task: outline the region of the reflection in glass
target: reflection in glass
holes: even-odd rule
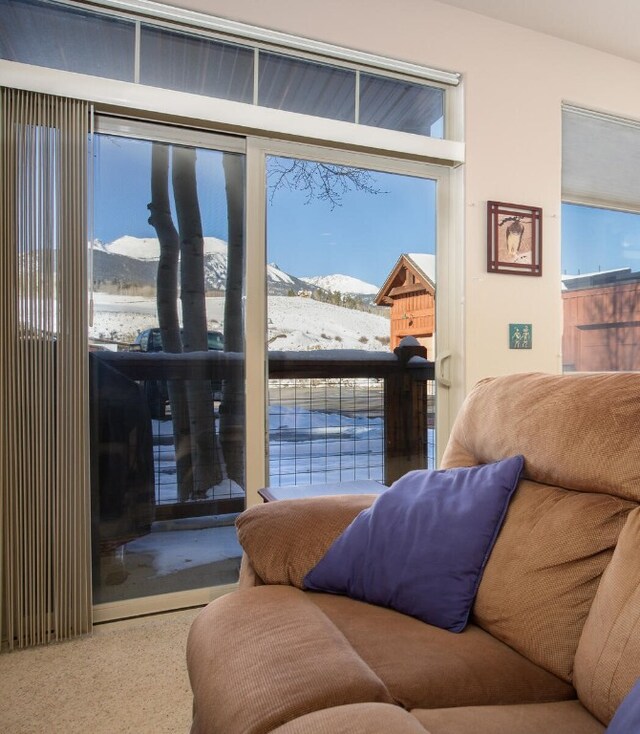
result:
[[[98,134],[95,146],[95,240],[92,246],[93,323],[90,328],[91,359],[92,521],[94,560],[94,599],[97,603],[230,583],[237,579],[240,553],[233,524],[236,514],[244,508],[244,327],[242,314],[244,159],[243,155]],[[113,350],[124,352],[125,361],[111,360]]]
[[[355,71],[261,51],[259,57],[259,82],[258,105],[311,115],[352,122],[355,120]]]
[[[33,2],[29,0],[0,0],[0,58],[35,65],[126,81],[134,81],[134,56],[135,28],[132,22],[45,2]]]
[[[639,371],[640,365],[640,214],[579,205],[562,204],[562,247],[563,371]]]
[[[203,38],[146,26],[141,27],[140,83],[148,85],[248,103],[252,102],[254,54],[253,50],[240,46],[218,42]]]
[[[439,138],[443,138],[444,90],[438,88],[362,73],[360,77],[360,123],[366,125]]]

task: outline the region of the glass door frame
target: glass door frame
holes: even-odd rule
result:
[[[423,162],[307,144],[253,137],[247,139],[246,238],[247,263],[245,308],[246,352],[247,443],[246,498],[248,507],[263,502],[257,491],[268,485],[268,426],[267,403],[268,359],[266,340],[267,300],[265,269],[267,258],[267,205],[266,186],[267,156],[279,156],[309,160],[436,180],[436,266],[438,277],[436,307],[436,454],[438,466],[448,437],[455,409],[451,393],[451,363],[462,342],[461,311],[455,304],[461,304],[463,283],[458,254],[454,251],[452,234],[455,230],[452,212],[452,176],[446,167]]]

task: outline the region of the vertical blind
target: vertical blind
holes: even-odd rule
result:
[[[36,645],[89,632],[91,625],[88,385],[86,308],[88,105],[83,102],[0,87],[1,122],[0,175],[2,218],[0,234],[0,397],[3,413],[0,429],[0,524],[2,551],[0,598],[1,630],[10,648]]]

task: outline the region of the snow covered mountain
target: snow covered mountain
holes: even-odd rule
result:
[[[380,289],[374,285],[348,275],[336,274],[323,276],[304,276],[300,279],[312,285],[319,287],[328,291],[336,292],[336,291],[347,294],[376,295]]]
[[[100,251],[109,254],[120,255],[143,261],[158,261],[160,256],[160,246],[157,238],[137,238],[129,235],[125,235],[106,245],[99,240],[94,240],[94,251]],[[227,244],[222,240],[212,237],[204,237],[204,248],[205,256],[214,255],[223,255],[226,261]]]
[[[93,244],[93,264],[94,282],[99,291],[102,283],[123,283],[141,286],[155,286],[158,260],[161,254],[158,238],[141,238],[125,235],[108,244],[96,239]],[[273,262],[267,265],[268,295],[309,294],[319,289],[346,294],[362,296],[364,301],[369,301],[371,296],[378,292],[378,287],[347,275],[314,276],[299,278],[283,271]],[[227,272],[227,243],[220,239],[212,237],[204,237],[204,250],[205,286],[207,291],[225,290]]]

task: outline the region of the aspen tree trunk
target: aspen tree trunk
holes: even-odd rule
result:
[[[180,277],[183,324],[183,348],[185,352],[208,351],[204,272],[204,243],[196,180],[196,151],[192,148],[173,146],[172,173],[174,197],[177,213],[181,260]],[[211,383],[207,380],[188,380],[187,387],[192,453],[193,479],[193,498],[204,498],[208,490],[221,481],[220,463],[216,461],[215,432]]]
[[[224,337],[225,351],[240,353],[244,352],[243,307],[242,301],[244,268],[244,158],[237,154],[223,153],[223,162],[227,207],[228,230],[227,269],[225,292],[224,321]],[[222,403],[220,409],[220,439],[224,454],[228,478],[234,480],[240,487],[245,488],[244,455],[244,417],[245,413],[244,398],[244,368],[239,367],[225,377]]]
[[[149,223],[156,230],[160,247],[160,254],[157,273],[157,312],[163,348],[165,352],[178,353],[182,351],[177,304],[178,292],[178,270],[180,245],[178,233],[174,225],[170,209],[168,182],[169,156],[169,146],[161,143],[152,143],[151,200],[148,206],[150,212]],[[168,387],[176,461],[178,499],[183,502],[190,498],[192,491],[192,471],[188,408],[185,382],[169,380]]]

